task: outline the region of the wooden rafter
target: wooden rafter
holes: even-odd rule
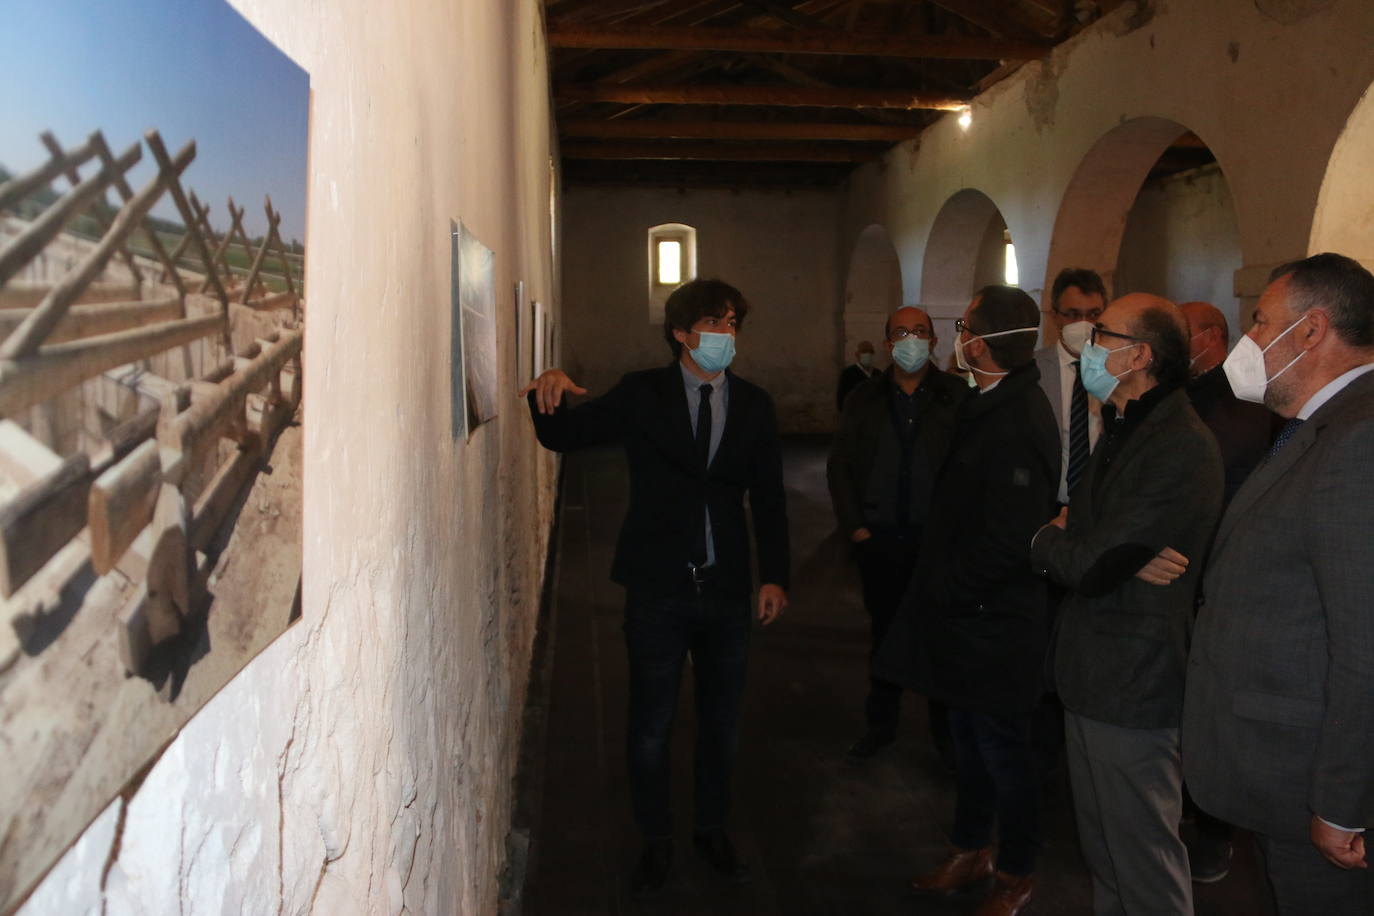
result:
[[[550,27],[549,42],[555,48],[633,49],[675,51],[716,51],[881,57],[994,60],[1010,59],[1027,60],[1044,58],[1050,50],[1047,44],[965,36],[910,36],[868,35],[817,29],[791,30],[708,27],[675,28],[653,27],[599,27],[565,25]]]
[[[626,104],[733,105],[796,107],[827,107],[850,108],[961,110],[972,100],[969,94],[940,94],[899,89],[692,85],[658,86],[612,86],[577,84],[555,86],[555,98],[564,102],[609,102]]]
[[[755,121],[745,122],[693,120],[689,121],[650,119],[602,121],[593,119],[568,119],[559,124],[562,136],[578,138],[625,139],[657,139],[780,140],[817,140],[895,142],[911,139],[919,135],[921,128],[894,125]]]
[[[878,155],[875,151],[845,147],[819,147],[814,144],[780,144],[736,146],[719,143],[617,143],[599,144],[574,141],[562,144],[561,151],[564,159],[635,160],[640,159],[760,162],[829,162],[852,163],[870,161]]]

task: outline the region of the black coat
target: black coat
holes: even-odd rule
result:
[[[1054,683],[1066,710],[1120,727],[1147,729],[1179,727],[1182,712],[1186,653],[1198,582],[1221,510],[1223,466],[1215,439],[1195,414],[1183,390],[1177,388],[1159,399],[1116,451],[1107,447],[1110,430],[1105,431],[1072,495],[1067,529],[1048,528],[1036,538],[1032,554],[1037,566],[1070,590],[1059,609],[1054,655]],[[1189,558],[1187,571],[1168,586],[1155,586],[1135,578],[1133,573],[1167,546]]]
[[[836,399],[837,410],[842,410],[849,394],[855,389],[870,379],[875,378],[876,374],[871,372],[867,373],[857,364],[851,364],[842,371],[837,384]]]
[[[939,473],[922,548],[898,618],[875,660],[875,673],[958,708],[993,713],[1028,711],[1039,701],[1048,625],[1046,582],[1030,567],[1029,552],[1032,536],[1055,515],[1061,448],[1056,417],[1038,382],[1039,370],[1032,363],[1012,371],[993,389],[965,400],[957,415],[952,445]]]
[[[623,443],[628,460],[630,496],[613,563],[612,578],[634,593],[650,597],[678,594],[690,585],[686,568],[693,554],[704,504],[710,506],[718,584],[726,592],[747,596],[752,587],[750,549],[743,497],[748,493],[762,582],[787,588],[789,580],[789,544],[779,438],[772,399],[761,389],[730,372],[727,414],[723,434],[709,469],[703,469],[696,448],[681,371],[676,361],[666,367],[629,373],[605,395],[572,408],[565,402],[550,416],[537,413],[533,394],[528,398],[537,436],[544,447],[561,452],[612,442]]]
[[[839,529],[847,537],[856,530],[869,525],[864,504],[883,428],[892,424],[893,371],[889,368],[856,388],[848,399],[827,462],[827,482]],[[939,469],[949,446],[958,405],[971,393],[966,381],[930,365],[917,390],[924,397],[916,435],[932,468]]]

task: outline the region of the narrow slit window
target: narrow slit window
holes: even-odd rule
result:
[[[1009,233],[1004,232],[1005,248],[1004,273],[1005,285],[1014,287],[1019,285],[1019,271],[1015,251],[1015,247],[1010,238]]]
[[[678,284],[682,282],[682,245],[680,241],[674,240],[659,240],[658,245],[658,283],[663,284]]]

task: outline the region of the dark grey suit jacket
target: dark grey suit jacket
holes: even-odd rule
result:
[[[1261,463],[1237,492],[1222,522],[1204,582],[1204,595],[1189,663],[1183,745],[1185,775],[1197,804],[1227,821],[1279,838],[1300,842],[1307,837],[1312,813],[1344,827],[1374,827],[1374,373],[1357,378],[1309,418],[1279,452]]]
[[[1201,567],[1221,509],[1223,466],[1215,439],[1194,412],[1181,387],[1165,395],[1141,421],[1109,465],[1104,460],[1106,430],[1072,496],[1067,529],[1046,528],[1037,535],[1031,553],[1032,564],[1070,590],[1060,608],[1052,654],[1054,684],[1066,709],[1088,718],[1128,728],[1178,728],[1181,719],[1187,643]],[[1169,586],[1152,586],[1134,577],[1134,573],[1166,546],[1190,558],[1188,571]]]

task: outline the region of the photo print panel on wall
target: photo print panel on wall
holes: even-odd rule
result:
[[[469,437],[478,426],[495,418],[497,414],[497,351],[495,321],[494,255],[460,222],[459,286],[462,326],[463,366],[467,397],[467,430]]]
[[[304,325],[308,295],[303,285],[310,77],[222,0],[151,0],[118,5],[97,0],[6,0],[0,39],[0,249],[6,253],[0,284],[0,524],[0,913],[11,912],[71,844],[158,756],[204,703],[300,615]]]
[[[528,332],[525,326],[527,310],[525,285],[523,281],[517,281],[514,290],[514,321],[512,334],[513,342],[513,364],[517,391],[530,380],[530,369],[526,356],[527,349],[524,345]]]
[[[450,353],[451,367],[450,378],[451,420],[451,435],[455,440],[464,439],[468,436],[468,412],[467,383],[464,367],[464,347],[461,285],[462,231],[460,224],[451,220],[449,229],[451,262],[450,281],[450,308],[451,330]]]

